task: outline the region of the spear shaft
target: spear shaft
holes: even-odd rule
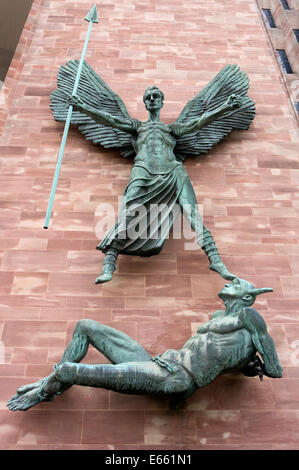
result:
[[[44,224],[43,228],[48,229],[50,219],[56,191],[59,176],[64,152],[72,114],[73,110],[73,106],[71,104],[68,109],[68,112],[63,134],[59,152],[57,160],[55,172],[54,176],[47,210]],[[85,20],[89,21],[89,25],[80,61],[72,94],[72,96],[76,95],[82,70],[83,65],[89,39],[93,23],[98,23],[98,19],[97,14],[96,5],[94,5],[85,19]]]

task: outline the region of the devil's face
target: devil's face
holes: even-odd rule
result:
[[[233,298],[237,298],[242,299],[245,295],[250,294],[251,290],[255,287],[252,284],[245,280],[237,278],[234,278],[230,284],[226,284],[224,288],[218,293],[218,296],[223,300],[228,297]]]

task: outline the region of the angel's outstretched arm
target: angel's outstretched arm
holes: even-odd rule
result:
[[[205,112],[201,117],[197,119],[193,119],[185,123],[174,123],[170,125],[175,136],[179,137],[192,132],[199,130],[204,127],[210,124],[222,115],[227,112],[231,111],[232,109],[236,109],[240,107],[242,103],[242,99],[238,96],[234,95],[231,95],[226,102],[214,110],[210,112]]]
[[[84,103],[81,99],[76,96],[70,96],[67,100],[67,104],[68,106],[72,105],[75,110],[87,115],[91,117],[96,123],[111,127],[122,130],[127,133],[133,133],[136,129],[137,125],[137,121],[133,119],[129,119],[117,117],[110,114],[106,112],[98,110],[95,108]]]

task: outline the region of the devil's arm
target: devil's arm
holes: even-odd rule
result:
[[[80,99],[76,97],[70,97],[67,103],[73,105],[75,110],[87,115],[93,119],[96,123],[122,130],[125,132],[132,133],[136,130],[138,121],[134,119],[125,118],[121,118],[100,110],[86,104]]]
[[[274,378],[280,378],[283,374],[283,369],[280,363],[275,346],[274,341],[268,333],[266,323],[260,314],[252,308],[247,307],[242,310],[239,316],[244,328],[245,328],[251,333],[253,342],[256,348],[263,360],[263,373],[267,376]]]

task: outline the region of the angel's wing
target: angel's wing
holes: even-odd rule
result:
[[[241,71],[237,65],[226,65],[210,83],[191,100],[187,103],[176,122],[179,123],[185,123],[199,117],[206,111],[213,111],[225,102],[229,96],[233,94],[241,96],[243,103],[241,107],[230,111],[222,115],[212,123],[197,131],[179,137],[174,151],[177,159],[182,161],[188,156],[196,156],[200,154],[205,154],[217,143],[234,129],[248,129],[249,126],[255,115],[255,105],[247,95],[247,91],[249,86],[249,81],[245,73]]]
[[[84,62],[80,78],[77,95],[87,104],[114,116],[123,118],[130,119],[129,113],[120,97],[114,92],[109,87],[94,71],[86,62]],[[90,140],[107,148],[117,148],[124,157],[130,157],[136,155],[132,146],[132,136],[118,129],[98,124],[90,117],[75,110],[72,114],[71,122],[78,125],[80,130],[84,135],[87,140]],[[68,109],[66,105],[67,97],[72,94],[79,64],[79,60],[71,60],[64,66],[60,67],[57,78],[58,88],[51,95],[51,107],[55,121],[66,121]]]

